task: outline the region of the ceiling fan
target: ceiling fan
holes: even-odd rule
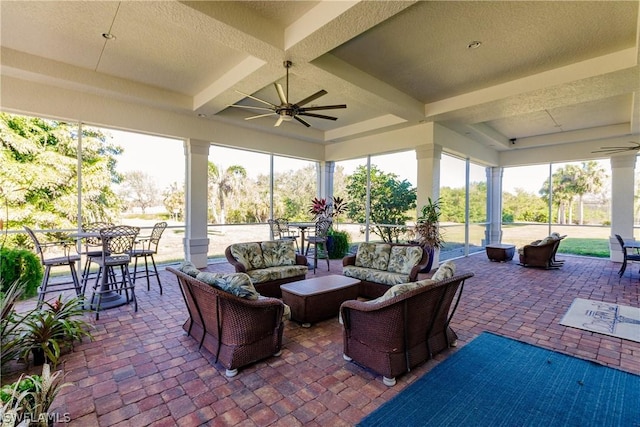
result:
[[[245,120],[250,120],[270,116],[274,114],[279,117],[273,127],[278,127],[285,121],[291,121],[293,118],[307,127],[312,126],[300,116],[312,117],[335,121],[338,117],[334,117],[320,114],[310,113],[310,111],[315,111],[333,109],[340,109],[347,108],[346,104],[305,107],[302,106],[328,93],[323,89],[296,103],[289,103],[289,69],[292,65],[292,61],[284,61],[283,65],[286,69],[286,92],[279,83],[274,83],[277,92],[281,103],[280,105],[276,105],[248,94],[239,91],[235,91],[245,96],[268,106],[268,107],[237,105],[229,105],[229,107],[248,109],[269,111],[269,113],[261,114],[254,116],[245,118]]]
[[[640,144],[633,141],[629,141],[630,146],[620,146],[604,147],[600,147],[600,150],[591,151],[594,153],[604,153],[611,154],[620,153],[628,151],[636,151],[640,150]]]

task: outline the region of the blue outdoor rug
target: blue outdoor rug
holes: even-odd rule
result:
[[[640,427],[640,376],[632,374],[489,333],[483,333],[361,421],[360,426],[475,426],[543,426],[547,427],[568,426],[607,426]]]

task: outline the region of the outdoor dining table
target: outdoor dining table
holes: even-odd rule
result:
[[[101,280],[100,292],[102,295],[100,302],[100,308],[105,309],[117,307],[128,303],[129,302],[126,295],[120,293],[109,289],[107,280]],[[100,238],[100,232],[96,231],[88,231],[90,232],[81,231],[70,234],[70,237],[75,239]],[[96,304],[94,301],[94,296],[93,294],[88,309],[96,309]],[[88,281],[88,277],[83,277],[83,292],[86,288],[86,284]],[[102,274],[106,276],[106,271]]]
[[[301,254],[304,255],[305,251],[305,234],[307,229],[310,228],[314,228],[315,226],[315,222],[289,222],[288,225],[292,227],[297,227],[300,231],[301,239],[301,243],[300,247],[301,251]]]

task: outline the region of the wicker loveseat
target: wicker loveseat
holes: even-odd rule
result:
[[[429,260],[429,255],[421,246],[415,245],[380,243],[360,243],[355,255],[349,255],[343,258],[343,275],[361,280],[359,295],[368,298],[376,298],[382,295],[393,285],[415,281],[419,272],[426,266]]]
[[[279,240],[277,241],[268,241],[233,244],[226,248],[225,255],[229,263],[234,266],[235,271],[248,274],[257,291],[264,296],[281,298],[280,285],[291,282],[305,279],[308,270],[306,257],[295,252],[294,247],[294,242],[290,240]]]
[[[183,329],[203,347],[216,357],[216,361],[226,368],[226,376],[231,377],[236,375],[239,368],[272,356],[278,356],[281,352],[283,329],[283,319],[285,315],[286,307],[280,299],[262,297],[252,288],[248,275],[240,273],[225,274],[201,273],[194,268],[181,268],[184,272],[167,266],[166,270],[176,275],[190,316],[183,325]],[[207,280],[210,284],[203,282],[195,277]]]
[[[461,294],[464,281],[473,276],[472,272],[435,281],[426,280],[393,286],[387,295],[371,301],[348,300],[342,304],[340,313],[344,329],[344,359],[353,361],[382,375],[384,383],[389,386],[395,385],[395,377],[405,372],[431,358],[436,354],[456,344],[457,337],[454,331],[448,325],[454,313]],[[451,307],[455,298],[457,302]]]

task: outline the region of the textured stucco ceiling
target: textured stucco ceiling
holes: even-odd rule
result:
[[[321,143],[339,141],[433,120],[498,150],[512,150],[509,139],[534,138],[550,134],[567,135],[566,142],[576,142],[575,132],[595,128],[608,134],[637,135],[640,127],[638,94],[640,90],[638,1],[599,1],[593,2],[415,1],[143,1],[1,1],[0,6],[2,75],[71,89],[226,122]],[[310,105],[347,104],[348,109],[323,112],[338,117],[336,122],[310,118],[311,129],[292,121],[274,129],[275,116],[246,121],[253,111],[229,108],[228,104],[261,105],[237,92],[240,91],[279,104],[273,83],[285,84],[283,59],[294,62],[290,72],[290,100],[296,101],[324,88],[328,93]],[[471,41],[482,41],[479,49],[466,48]],[[101,33],[115,34],[115,40],[105,40]]]

